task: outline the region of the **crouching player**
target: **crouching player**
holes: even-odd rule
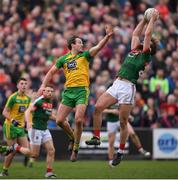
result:
[[[56,119],[52,112],[53,104],[52,106],[52,101],[54,90],[52,86],[48,85],[44,88],[43,95],[37,98],[29,107],[26,111],[25,113],[25,117],[27,122],[27,125],[28,133],[30,141],[31,157],[36,158],[39,156],[40,149],[41,145],[43,145],[47,152],[47,168],[45,176],[47,178],[56,178],[56,176],[53,172],[52,165],[54,161],[55,153],[55,149],[53,143],[52,137],[49,130],[47,128],[47,122],[50,118],[52,119]],[[30,115],[32,112],[32,122],[30,116]]]

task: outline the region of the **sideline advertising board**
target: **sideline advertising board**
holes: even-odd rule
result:
[[[153,129],[153,158],[156,159],[178,159],[178,129],[165,129],[161,128],[159,129]]]

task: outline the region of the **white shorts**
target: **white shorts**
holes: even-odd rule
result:
[[[134,100],[136,91],[135,85],[132,83],[127,82],[117,79],[116,79],[113,84],[106,92],[110,94],[112,96],[118,100],[118,104],[132,104],[132,105],[134,104]]]
[[[120,127],[120,121],[116,121],[118,122],[107,122],[107,132],[110,133],[117,133]]]
[[[35,145],[41,145],[46,142],[53,139],[52,138],[50,131],[48,129],[44,130],[40,130],[31,128],[31,129],[28,130],[28,135],[30,140],[30,144]]]

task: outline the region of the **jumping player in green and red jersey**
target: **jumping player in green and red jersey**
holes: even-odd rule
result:
[[[77,155],[78,153],[80,140],[83,129],[84,118],[86,109],[88,103],[89,89],[89,65],[91,58],[97,54],[106,44],[110,38],[113,34],[113,30],[111,26],[106,26],[106,34],[102,40],[95,46],[91,48],[87,51],[83,51],[83,42],[81,38],[74,36],[68,40],[68,47],[70,52],[56,60],[56,63],[48,72],[44,79],[40,88],[39,92],[43,90],[49,82],[53,75],[55,73],[61,68],[63,68],[66,79],[65,85],[66,89],[63,91],[61,104],[59,106],[57,114],[57,118],[56,120],[58,125],[62,127],[67,133],[69,137],[74,139],[74,144],[72,152],[70,159],[74,163],[77,159]],[[75,124],[74,133],[66,119],[67,117],[74,107],[75,109]]]
[[[131,52],[127,56],[118,73],[118,78],[114,82],[112,86],[104,93],[100,96],[96,103],[95,107],[94,116],[94,124],[93,131],[94,135],[91,140],[87,140],[85,144],[92,145],[100,145],[100,129],[102,121],[102,112],[108,107],[114,104],[118,103],[119,105],[120,131],[120,143],[118,151],[116,155],[111,164],[114,166],[118,165],[122,159],[126,141],[128,137],[128,127],[127,125],[129,116],[134,104],[134,98],[136,90],[135,85],[139,76],[140,71],[144,70],[145,66],[150,62],[150,57],[155,54],[156,50],[156,40],[152,39],[152,35],[153,29],[155,23],[158,18],[159,14],[157,10],[155,10],[149,22],[144,18],[141,20],[135,29],[132,36],[131,47]],[[146,26],[145,34],[143,44],[143,46],[140,42],[139,37],[145,26]]]

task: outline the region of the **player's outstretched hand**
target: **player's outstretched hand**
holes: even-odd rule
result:
[[[41,96],[43,93],[45,87],[42,85],[41,85],[37,93],[37,96]]]
[[[110,37],[113,35],[114,31],[113,32],[113,27],[110,25],[106,25],[105,28],[106,34]]]
[[[155,9],[152,15],[152,19],[155,21],[159,19],[159,14],[158,10]]]

